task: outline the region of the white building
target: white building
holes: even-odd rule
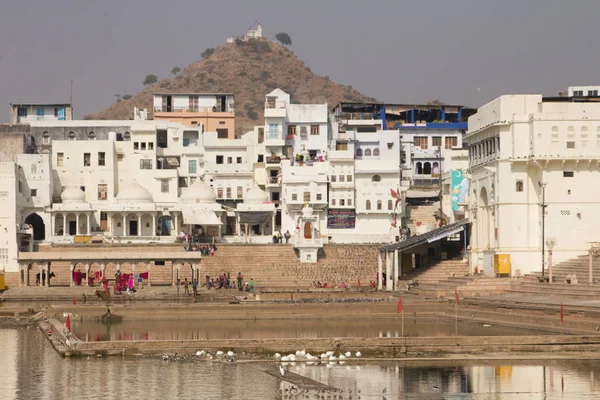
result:
[[[73,112],[72,105],[67,103],[59,103],[55,104],[49,103],[11,103],[11,107],[10,124],[27,123],[35,121],[58,121],[73,120]]]
[[[600,90],[600,86],[574,86],[568,87],[567,93],[568,97],[598,97],[599,92]]]
[[[594,217],[600,209],[600,189],[594,183],[600,179],[598,168],[600,157],[600,104],[567,98],[543,99],[541,95],[506,95],[498,98],[482,107],[470,118],[467,140],[469,144],[469,173],[471,177],[469,213],[473,222],[470,253],[472,267],[493,274],[492,259],[495,254],[510,254],[513,275],[541,271],[543,261],[547,264],[547,250],[552,246],[554,262],[570,259],[587,252],[591,242],[600,241],[600,230]],[[543,239],[545,244],[546,254],[542,256]],[[541,205],[545,202],[545,214]]]

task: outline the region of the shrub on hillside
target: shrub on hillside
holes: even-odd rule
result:
[[[214,48],[206,48],[201,54],[202,59],[204,59],[210,57],[214,52],[215,51]]]

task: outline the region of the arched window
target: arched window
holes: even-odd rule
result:
[[[366,202],[365,206],[366,210],[371,210],[371,204],[370,200],[366,200]]]
[[[439,162],[434,162],[432,165],[432,173],[435,174],[440,174]]]
[[[382,210],[382,202],[383,201],[379,200],[377,202],[377,210]]]
[[[356,156],[358,157],[362,157],[363,155],[363,153],[362,148],[361,150],[360,148],[356,150]]]
[[[573,132],[574,131],[574,127],[573,126],[569,126],[567,130],[569,132]]]
[[[380,155],[380,151],[379,148],[377,148],[373,150],[373,156],[378,156]]]
[[[43,139],[42,143],[45,145],[51,144],[50,143],[50,136],[49,132],[45,131],[43,133]]]
[[[231,187],[227,187],[226,190],[226,198],[228,198],[228,199],[232,198],[232,189]]]
[[[378,175],[374,175],[372,178],[372,182],[379,182],[381,181],[381,177]]]
[[[123,136],[125,141],[129,141],[131,140],[131,136],[130,132],[125,132]]]
[[[416,173],[417,175],[421,175],[423,172],[422,168],[422,164],[421,162],[417,162],[416,165]]]
[[[426,175],[430,175],[431,173],[431,163],[425,161],[423,169],[423,174]]]
[[[581,132],[588,132],[588,130],[587,126],[582,126],[581,128]]]
[[[523,192],[523,181],[521,180],[517,180],[516,183],[516,191],[519,192]]]
[[[71,131],[72,132],[69,132],[68,136],[68,140],[73,141],[75,140],[75,133]]]
[[[557,126],[553,126],[552,128],[552,132],[558,132],[558,127]]]
[[[392,200],[388,200],[388,210],[392,211],[393,209],[393,202]]]
[[[365,156],[371,156],[372,153],[370,149],[366,149],[364,153]]]
[[[223,197],[223,188],[221,187],[220,186],[217,190],[217,198],[222,199]]]
[[[94,132],[92,130],[90,133],[89,131],[88,138],[90,140],[95,140],[96,136]]]

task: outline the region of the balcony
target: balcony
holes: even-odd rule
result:
[[[230,118],[234,116],[234,108],[228,107],[224,110],[219,107],[212,107],[214,108],[206,107],[191,108],[183,107],[164,107],[160,106],[153,109],[155,118],[182,118],[199,117],[222,118]]]
[[[288,102],[282,101],[266,101],[265,104],[264,114],[265,118],[285,118],[287,112],[286,107]]]
[[[280,187],[281,185],[281,180],[282,180],[281,176],[277,176],[279,177],[268,177],[266,187]]]
[[[329,161],[353,161],[354,159],[354,155],[353,151],[347,150],[334,150],[329,152],[328,157]]]
[[[354,182],[352,181],[348,182],[344,181],[345,182],[334,181],[330,181],[330,185],[332,188],[339,189],[345,189],[343,188],[349,189],[354,188]]]
[[[264,143],[265,147],[281,147],[285,146],[285,141],[281,132],[277,132],[275,133],[269,133],[265,138]]]

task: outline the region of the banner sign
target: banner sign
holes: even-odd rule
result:
[[[354,229],[356,220],[356,213],[354,209],[328,209],[328,214],[327,225],[328,229]]]

